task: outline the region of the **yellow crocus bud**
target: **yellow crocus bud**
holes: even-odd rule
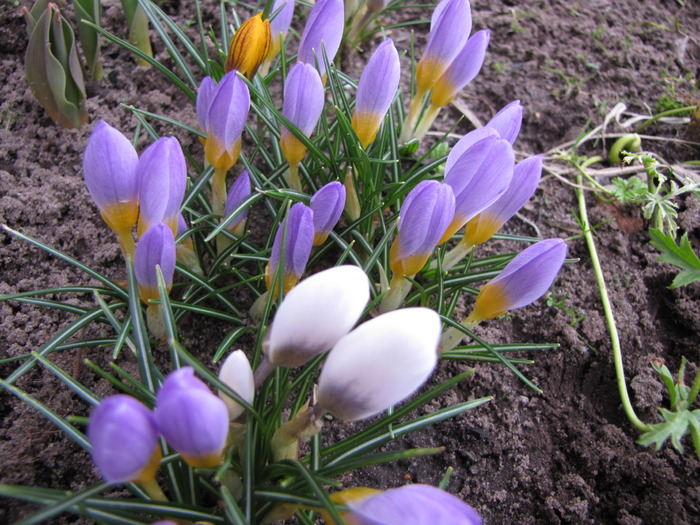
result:
[[[251,80],[266,57],[270,46],[271,35],[269,19],[263,20],[261,12],[243,23],[234,36],[229,48],[228,56],[225,65],[225,72],[236,70]]]

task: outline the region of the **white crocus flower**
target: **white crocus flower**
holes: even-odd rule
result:
[[[408,308],[387,313],[365,323],[338,341],[329,354],[319,377],[318,401],[314,411],[317,416],[328,411],[340,420],[351,421],[366,418],[382,411],[402,401],[423,385],[435,368],[438,358],[437,349],[440,338],[441,326],[440,317],[433,311],[426,308]]]
[[[248,359],[243,351],[239,350],[230,354],[225,361],[219,373],[219,379],[236,393],[244,400],[250,404],[253,402],[255,389],[254,384],[253,373]],[[219,396],[226,404],[229,414],[229,419],[233,421],[243,414],[244,408],[230,397],[219,390]]]

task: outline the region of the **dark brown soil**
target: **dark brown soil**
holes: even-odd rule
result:
[[[537,395],[501,366],[480,364],[474,377],[427,409],[494,394],[495,400],[473,411],[402,440],[398,446],[445,446],[444,454],[361,472],[348,480],[352,485],[393,486],[409,482],[438,483],[448,466],[455,468],[448,489],[476,507],[490,524],[556,523],[689,524],[700,522],[700,467],[688,440],[684,455],[667,446],[658,452],[635,444],[638,435],[621,410],[607,330],[586,246],[579,237],[573,188],[550,176],[521,215],[539,227],[542,237],[569,237],[569,254],[581,261],[564,269],[551,292],[569,311],[545,304],[545,300],[479,327],[478,334],[492,342],[559,342],[561,348],[531,355],[537,362],[522,369],[545,393]],[[662,95],[697,103],[699,6],[694,2],[621,0],[581,2],[530,0],[523,2],[472,1],[475,27],[492,29],[490,50],[483,71],[458,100],[485,122],[505,103],[520,98],[525,108],[525,122],[516,148],[524,154],[548,152],[558,145],[575,139],[590,118],[596,125],[616,102],[625,102],[633,112],[646,113]],[[0,9],[0,222],[55,247],[110,276],[121,279],[123,263],[116,240],[103,223],[84,186],[81,175],[82,152],[94,123],[101,117],[128,134],[137,122],[124,103],[195,125],[194,106],[154,71],[135,66],[127,53],[110,44],[104,47],[105,80],[90,87],[89,110],[92,124],[79,131],[63,131],[53,124],[28,92],[22,62],[27,41],[20,9],[6,3]],[[685,356],[693,375],[699,362],[700,283],[669,291],[675,268],[659,262],[637,210],[625,210],[634,220],[608,222],[596,230],[596,239],[622,341],[627,378],[636,410],[644,421],[657,422],[658,407],[667,403],[649,363],[661,358],[674,371]],[[88,455],[36,412],[4,391],[0,405],[0,482],[77,490],[97,480]],[[92,283],[83,273],[3,231],[0,235],[0,294]],[[1,302],[0,323],[1,358],[19,356],[38,350],[71,319],[71,315],[16,302]],[[45,368],[36,367],[16,384],[62,416],[86,414],[86,406]],[[107,364],[111,348],[56,352],[51,359],[100,395],[110,394],[109,387],[81,364],[83,358]],[[694,197],[682,202],[680,224],[697,250],[700,245],[700,206]],[[190,336],[187,346],[204,360],[219,343],[228,329],[217,325],[205,335]],[[697,148],[647,141],[644,146],[675,162],[699,157]],[[11,523],[36,508],[4,498],[0,504],[0,523]],[[119,2],[107,1],[104,26],[123,34]],[[166,2],[167,11],[181,23],[194,17],[190,2]],[[612,210],[588,198],[593,225],[613,218]],[[648,132],[675,138],[683,135],[683,126],[654,126]],[[515,219],[505,230],[510,233],[535,234],[530,225]],[[70,296],[71,304],[93,308],[94,298],[87,294]],[[446,127],[460,115],[453,107],[444,112],[437,126]],[[399,48],[408,48],[407,32],[390,31]],[[438,374],[453,374],[464,366],[443,362]],[[0,364],[0,376],[7,377],[18,364]],[[417,47],[420,51],[427,27],[417,28]],[[356,71],[357,58],[345,60],[350,72]],[[186,147],[197,141],[177,132]],[[472,129],[466,120],[456,131],[461,134]],[[99,326],[80,336],[99,337]],[[67,515],[60,522],[74,522],[77,518]]]

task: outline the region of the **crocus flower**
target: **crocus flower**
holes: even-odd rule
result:
[[[194,376],[194,370],[190,367],[184,367],[170,374],[165,380],[157,396],[154,416],[158,429],[166,440],[191,467],[213,467],[219,465],[227,440],[229,425],[229,414],[225,403],[210,391],[206,385]]]
[[[358,86],[355,111],[352,118],[352,126],[364,149],[375,139],[384,118],[396,93],[400,77],[400,66],[399,57],[392,40],[388,39],[380,44],[370,59],[361,76]]]
[[[486,125],[486,127],[494,129],[498,132],[501,138],[513,144],[518,136],[522,124],[523,108],[518,99],[504,106]]]
[[[321,76],[326,74],[322,50],[322,44],[329,62],[332,63],[338,51],[343,36],[345,20],[344,15],[344,0],[318,0],[310,12],[303,31],[298,50],[298,61],[314,66],[318,61],[318,71]]]
[[[230,189],[225,203],[224,212],[224,217],[230,214],[251,194],[251,188],[249,175],[246,169],[238,176]],[[233,233],[238,236],[242,235],[245,229],[246,220],[248,213],[248,208],[232,217],[227,223],[226,228]]]
[[[281,258],[283,242],[284,244],[283,290],[285,294],[294,287],[303,273],[311,252],[314,236],[313,211],[303,203],[296,203],[291,208],[287,218],[281,222],[276,233],[269,262],[265,271],[265,277],[268,290],[272,287],[272,280],[276,273]]]
[[[476,77],[483,64],[490,37],[490,30],[481,30],[467,40],[462,49],[445,71],[434,86],[431,97],[431,105],[441,107],[449,104],[459,91]]]
[[[329,354],[323,366],[318,383],[318,401],[314,410],[317,415],[327,412],[342,420],[351,421],[367,418],[389,408],[405,399],[423,385],[435,368],[438,356],[437,351],[441,329],[440,318],[435,312],[426,308],[406,308],[381,315],[361,325],[338,341]]]
[[[168,292],[172,284],[176,260],[176,253],[175,242],[172,230],[165,224],[160,222],[151,226],[140,239],[136,247],[134,258],[134,271],[138,286],[140,296],[143,302],[147,303],[151,300],[159,298],[156,266],[160,266]]]
[[[324,89],[318,73],[313,66],[303,63],[298,63],[290,70],[285,83],[282,114],[307,137],[311,135],[315,128],[323,108],[324,98]],[[280,137],[280,146],[285,157],[291,166],[297,166],[306,154],[306,146],[289,131],[286,127],[282,125]]]
[[[489,239],[529,200],[536,190],[540,180],[542,169],[542,154],[523,160],[515,166],[511,182],[507,190],[492,204],[467,223],[464,236],[462,241],[472,246],[484,243]]]
[[[131,142],[120,132],[103,121],[99,121],[92,133],[84,152],[83,163],[83,176],[89,192],[98,207],[103,218],[109,227],[119,235],[130,235],[131,230],[137,219],[138,213],[138,194],[139,188],[137,174],[138,155]]]
[[[331,499],[344,503],[350,510],[343,517],[348,525],[393,525],[401,523],[409,523],[413,525],[481,525],[482,521],[479,515],[473,508],[456,497],[436,487],[422,484],[413,484],[382,491],[348,489],[349,495],[334,493]],[[354,497],[359,493],[360,497]]]
[[[250,404],[253,402],[255,389],[254,384],[253,373],[249,362],[244,352],[239,350],[230,354],[225,361],[219,373],[219,379],[235,392],[245,401]],[[224,402],[228,410],[230,421],[235,420],[241,416],[245,410],[242,406],[227,395],[219,391],[219,396]]]
[[[369,300],[369,281],[365,273],[358,266],[343,265],[317,273],[301,282],[285,296],[276,314],[268,332],[267,358],[272,364],[291,368],[301,366],[317,355],[327,351],[334,346],[339,339],[347,334],[357,322]]]
[[[507,189],[512,178],[514,163],[514,154],[510,143],[499,138],[497,134],[491,130],[483,132],[477,129],[475,135],[486,134],[484,138],[475,142],[462,153],[456,160],[450,159],[452,152],[448,157],[449,168],[446,168],[444,183],[452,188],[455,196],[455,210],[453,218],[440,239],[440,243],[449,240],[453,234],[479,213],[498,199]]]
[[[162,137],[148,147],[142,154],[137,167],[137,174],[139,182],[139,196],[140,206],[138,232],[140,236],[153,225],[158,222],[166,223],[175,234],[177,232],[179,211],[185,193],[187,174],[185,159],[178,140],[173,137]]]
[[[205,155],[209,163],[216,169],[225,171],[231,168],[237,161],[241,145],[241,137],[247,117],[250,105],[250,98],[249,91],[244,81],[238,78],[236,70],[227,73],[216,85],[210,77],[206,77],[202,82],[199,89],[197,99],[197,113],[200,129],[208,135],[205,144]]]
[[[390,263],[392,271],[396,276],[411,276],[416,274],[426,263],[430,255],[453,218],[455,211],[455,197],[451,187],[433,180],[420,182],[407,196],[400,210],[398,225],[398,234],[391,247],[390,254]]]
[[[541,297],[551,286],[564,261],[567,249],[565,242],[561,239],[551,239],[536,243],[527,248],[519,254],[493,279],[483,287],[477,297],[474,309],[465,322],[472,323],[496,317],[510,310],[526,306]]]
[[[228,73],[235,69],[251,80],[262,63],[267,56],[270,45],[271,35],[270,21],[262,18],[262,12],[244,21],[236,32],[231,42],[224,70]]]
[[[310,207],[313,212],[314,234],[314,240],[313,245],[318,246],[324,243],[337,223],[344,209],[346,197],[346,191],[343,185],[338,180],[325,185],[316,192],[312,197],[310,201]]]
[[[160,463],[161,453],[158,441],[158,431],[150,410],[135,398],[127,395],[115,395],[104,399],[92,412],[87,429],[87,433],[91,446],[92,457],[103,478],[110,483],[138,482],[143,483],[153,479]]]
[[[286,35],[289,29],[294,12],[295,0],[275,0],[270,14],[278,13],[270,21],[271,41],[266,60],[271,61],[280,53],[282,40]]]

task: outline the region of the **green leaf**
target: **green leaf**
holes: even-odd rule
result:
[[[675,288],[686,285],[700,279],[700,260],[693,250],[688,239],[687,231],[681,238],[678,246],[671,234],[665,234],[661,231],[652,227],[649,231],[651,244],[663,253],[658,258],[658,262],[667,262],[684,270],[676,276],[669,288]]]
[[[660,449],[666,441],[670,438],[673,446],[679,452],[683,453],[683,447],[680,440],[688,433],[688,428],[691,423],[693,428],[697,428],[700,423],[698,411],[686,411],[672,412],[663,408],[659,408],[664,421],[661,423],[650,425],[650,430],[644,433],[637,442],[645,447],[654,444],[656,451]]]

